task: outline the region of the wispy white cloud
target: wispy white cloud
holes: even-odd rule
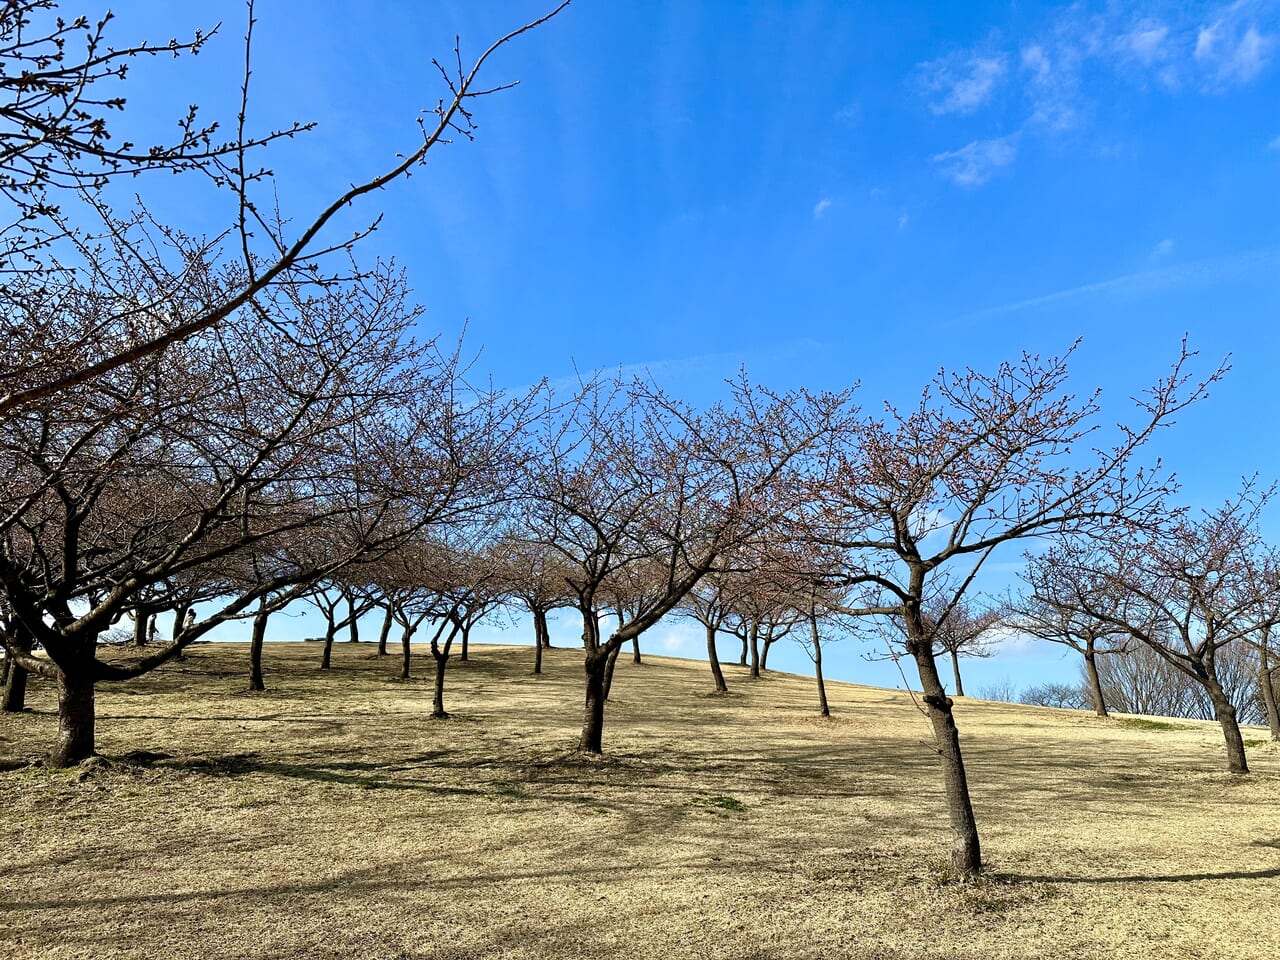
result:
[[[1248,83],[1260,75],[1269,62],[1270,55],[1275,45],[1275,37],[1262,34],[1254,23],[1243,24],[1236,14],[1238,4],[1231,8],[1229,15],[1199,29],[1194,49],[1194,59],[1209,72],[1209,84],[1223,87]]]
[[[1028,126],[1042,127],[1055,131],[1066,130],[1076,125],[1077,113],[1074,103],[1077,80],[1073,57],[1059,51],[1051,55],[1043,45],[1035,44],[1022,48],[1021,65],[1027,77],[1026,95],[1030,103],[1031,111],[1026,121]]]
[[[1148,262],[1153,263],[1160,261],[1168,257],[1173,251],[1175,244],[1174,240],[1170,238],[1164,238],[1156,244],[1148,255]]]
[[[1108,4],[1097,9],[1078,2],[1056,8],[1033,32],[1006,38],[995,32],[976,46],[917,64],[915,78],[924,102],[932,113],[968,115],[988,110],[1001,116],[1005,128],[1044,138],[1083,129],[1109,96],[1099,85],[1118,82],[1143,90],[1221,92],[1253,82],[1273,65],[1280,42],[1280,4],[1273,0],[1235,0],[1208,8],[1162,4],[1149,0],[1135,4]],[[982,164],[978,145],[994,141],[977,141],[967,147],[935,156],[956,161],[940,164],[939,171],[961,185],[976,186],[987,180],[993,164]],[[1013,156],[997,151],[990,159]]]
[[[910,219],[909,214],[903,213],[899,215],[897,222],[897,230],[901,232],[905,231],[909,225]]]
[[[827,211],[833,206],[834,202],[831,198],[821,198],[815,205],[813,209],[813,219],[816,221],[821,219]]]
[[[1043,46],[1036,44],[1022,48],[1020,60],[1023,69],[1029,71],[1034,81],[1043,83],[1047,81],[1052,73],[1052,66]]]
[[[847,126],[856,126],[861,123],[863,115],[863,109],[861,103],[857,101],[851,101],[837,110],[834,115],[834,119]]]
[[[1054,291],[1046,294],[979,310],[957,318],[957,322],[985,319],[1069,301],[1103,296],[1134,299],[1158,295],[1179,287],[1201,285],[1211,285],[1250,276],[1273,275],[1280,267],[1280,248],[1272,248],[1149,269],[1105,280]]]
[[[699,628],[682,621],[670,622],[664,621],[657,627],[648,632],[646,636],[651,642],[655,642],[660,652],[680,656],[697,655],[700,649],[705,649],[705,632]]]
[[[1278,135],[1268,143],[1268,150],[1280,151],[1280,135]]]
[[[1143,66],[1149,67],[1166,60],[1171,56],[1169,41],[1171,31],[1169,26],[1158,20],[1149,18],[1140,21],[1117,38],[1115,45],[1120,54],[1130,56]]]
[[[556,393],[570,392],[596,377],[617,378],[625,382],[633,378],[652,379],[665,386],[677,380],[715,381],[734,376],[742,366],[764,361],[806,356],[828,349],[828,345],[812,338],[804,337],[758,345],[746,350],[702,354],[596,367],[570,375],[548,378],[547,385]],[[525,384],[508,390],[518,394],[533,388],[535,384]]]
[[[932,158],[940,173],[960,186],[972,188],[983,185],[999,170],[1011,164],[1016,159],[1017,149],[1013,136],[993,139],[973,141],[957,150],[936,154]]]
[[[922,87],[930,99],[930,109],[937,115],[974,113],[990,99],[1007,72],[1007,64],[1004,55],[986,56],[975,54],[957,54],[922,63],[917,66]]]

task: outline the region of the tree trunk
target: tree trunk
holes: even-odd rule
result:
[[[767,660],[770,651],[775,642],[776,638],[768,637],[765,640],[761,648],[760,662],[759,666],[761,671],[767,670]]]
[[[811,634],[814,652],[815,672],[819,699],[820,713],[821,717],[831,717],[830,711],[826,693],[822,669],[822,652],[821,643],[816,616],[811,616]]]
[[[52,767],[67,767],[75,765],[93,755],[95,736],[95,716],[94,681],[89,678],[59,670],[57,679],[59,704],[57,741],[48,761]]]
[[[936,662],[928,641],[921,639],[913,642],[911,652],[919,673],[927,711],[934,733],[941,764],[947,809],[952,835],[951,865],[956,880],[964,881],[976,877],[981,871],[980,841],[968,788],[958,732],[952,712],[953,702],[947,695],[938,673]]]
[[[262,667],[262,654],[266,627],[270,612],[265,607],[265,597],[260,604],[252,623],[250,651],[249,691],[265,691]]]
[[[715,692],[727,694],[728,690],[718,657],[716,646],[717,629],[707,624],[706,629],[708,656],[715,685]]]
[[[188,612],[190,609],[190,604],[184,602],[179,604],[174,610],[174,619],[171,634],[171,640],[176,640],[184,625]]]
[[[748,664],[748,639],[745,631],[740,637],[742,644],[740,654],[739,666],[746,667]]]
[[[433,656],[435,660],[435,681],[433,699],[433,707],[431,715],[432,719],[447,719],[450,715],[444,710],[443,698],[445,674],[449,655],[448,651],[440,652],[433,649]]]
[[[400,679],[405,680],[410,679],[411,639],[414,631],[410,628],[406,627],[402,635],[401,643],[402,647],[402,668]]]
[[[150,608],[140,607],[134,611],[135,625],[133,642],[135,646],[146,646],[148,638],[148,629],[154,616]]]
[[[588,651],[584,659],[584,666],[586,677],[584,721],[580,742],[580,749],[591,754],[601,754],[605,700],[605,672],[610,653],[608,646]]]
[[[753,623],[749,634],[750,646],[750,676],[756,680],[760,677],[759,629],[758,623]]]
[[[15,713],[24,711],[26,707],[25,700],[29,671],[15,660],[14,656],[6,655],[5,664],[3,697],[0,703],[0,712]],[[19,625],[15,619],[10,625],[11,643],[24,654],[29,654],[34,644],[32,639],[25,629]]]
[[[348,600],[349,614],[349,642],[356,643],[360,642],[358,622],[358,613],[355,599]]]
[[[621,648],[621,644],[612,647],[608,655],[606,664],[603,691],[605,700],[608,700],[610,696],[616,664]]]
[[[189,603],[183,602],[174,610],[174,620],[171,633],[171,639],[176,640],[178,635],[185,625],[188,613],[192,607]],[[174,657],[175,660],[181,660],[185,659],[185,653],[181,649]]]
[[[336,630],[336,626],[332,620],[330,620],[327,627],[324,642],[323,654],[321,668],[326,670],[331,668],[331,655],[335,637]]]
[[[384,619],[380,632],[377,656],[382,657],[388,655],[388,642],[389,636],[394,620],[394,605],[388,602]]]
[[[950,654],[953,670],[955,686],[955,696],[960,697],[965,696],[963,689],[962,677],[959,665],[959,653],[951,650]]]
[[[1242,735],[1239,726],[1236,709],[1224,692],[1214,670],[1206,664],[1202,680],[1214,708],[1216,718],[1220,724],[1223,732],[1226,748],[1229,772],[1233,773],[1244,774],[1249,772]]]
[[[1277,704],[1276,688],[1269,660],[1269,651],[1265,642],[1260,648],[1260,663],[1258,677],[1259,686],[1263,699],[1266,712],[1270,736],[1273,741],[1280,741],[1280,709]]]
[[[470,626],[468,625],[462,628],[461,640],[460,661],[465,662],[469,662],[469,636]]]
[[[1108,718],[1109,714],[1106,706],[1105,699],[1096,662],[1096,654],[1090,645],[1084,654],[1088,684],[1096,715],[1101,718]]]
[[[545,612],[535,606],[533,613],[535,632],[535,662],[533,674],[542,675],[543,650],[550,645],[546,643],[546,635],[547,629]]]
[[[632,642],[633,650],[633,664],[642,664],[641,653],[637,636],[633,638]]]
[[[0,712],[11,713],[17,713],[25,710],[25,695],[27,687],[28,670],[10,658],[6,660],[7,668],[2,703],[0,703]]]

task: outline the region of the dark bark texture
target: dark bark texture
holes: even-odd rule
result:
[[[963,881],[976,877],[981,872],[981,847],[974,812],[970,798],[959,735],[952,711],[953,701],[948,697],[938,672],[931,641],[928,637],[919,610],[908,607],[906,615],[910,652],[917,666],[928,716],[934,731],[936,747],[940,758],[946,804],[952,835],[951,863],[955,879]]]
[[[1091,699],[1097,716],[1104,719],[1110,716],[1107,708],[1096,661],[1096,655],[1091,644],[1084,654],[1086,670]]]
[[[586,677],[584,721],[579,747],[586,753],[601,754],[604,719],[605,695],[605,673],[610,651],[607,646],[594,650],[588,650],[584,658],[584,668]]]
[[[727,693],[728,689],[717,653],[716,646],[716,640],[717,630],[711,626],[706,626],[708,658],[715,686],[716,693]]]
[[[7,660],[7,674],[5,678],[2,702],[0,702],[0,712],[11,713],[17,713],[25,710],[25,698],[29,673],[27,669],[18,663]]]
[[[49,758],[50,765],[54,767],[66,767],[76,765],[94,754],[95,730],[95,691],[93,678],[86,675],[59,670],[57,679],[59,707],[57,736],[54,749]]]
[[[263,605],[259,609],[253,619],[250,649],[249,691],[266,691],[262,668],[262,655],[266,628],[269,617],[269,613]]]

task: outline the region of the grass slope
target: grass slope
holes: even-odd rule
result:
[[[731,696],[712,697],[706,664],[654,658],[639,666],[620,661],[605,731],[607,758],[591,761],[573,752],[581,716],[581,664],[576,651],[550,650],[544,678],[532,678],[530,648],[477,647],[470,664],[451,663],[446,704],[454,719],[430,722],[430,684],[392,680],[397,667],[366,644],[337,646],[333,671],[320,672],[317,645],[267,645],[268,693],[244,694],[244,646],[197,646],[186,661],[99,694],[99,747],[110,765],[66,772],[27,767],[0,773],[0,955],[7,957],[261,958],[800,957],[953,958],[1263,958],[1280,951],[1280,755],[1267,743],[1250,747],[1251,777],[1227,775],[1217,725],[1187,722],[1150,730],[1070,712],[964,700],[957,706],[989,874],[965,888],[943,882],[948,838],[928,726],[906,693],[832,683],[832,722],[816,718],[812,680],[776,674],[755,682],[730,667]],[[0,717],[0,760],[32,758],[51,742],[55,724],[51,685],[37,683],[30,715]]]

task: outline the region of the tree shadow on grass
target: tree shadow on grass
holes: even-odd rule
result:
[[[319,783],[343,785],[363,789],[416,791],[446,796],[488,796],[493,792],[483,787],[469,787],[432,782],[418,778],[395,776],[427,766],[436,766],[449,755],[446,751],[429,751],[422,754],[382,762],[372,761],[289,761],[265,758],[253,753],[244,753],[175,760],[166,759],[159,761],[157,765],[194,774],[233,778],[256,774]]]
[[[991,879],[1008,882],[1068,884],[1169,883],[1178,883],[1223,880],[1256,880],[1280,878],[1280,867],[1260,870],[1241,870],[1177,874],[1145,874],[1102,876],[1073,876],[997,873],[991,874]]]
[[[0,900],[0,912],[121,907],[245,898],[256,901],[274,896],[341,895],[420,891],[426,886],[436,892],[459,890],[473,893],[481,887],[530,881],[579,880],[598,876],[603,880],[615,880],[620,873],[639,873],[677,870],[682,873],[735,872],[745,865],[731,857],[716,858],[709,856],[689,860],[678,865],[666,864],[662,866],[605,864],[591,866],[571,859],[556,868],[487,872],[482,869],[454,877],[429,877],[423,875],[421,863],[401,863],[392,871],[383,863],[319,879],[204,890],[156,891],[104,896],[74,896],[42,899]]]

